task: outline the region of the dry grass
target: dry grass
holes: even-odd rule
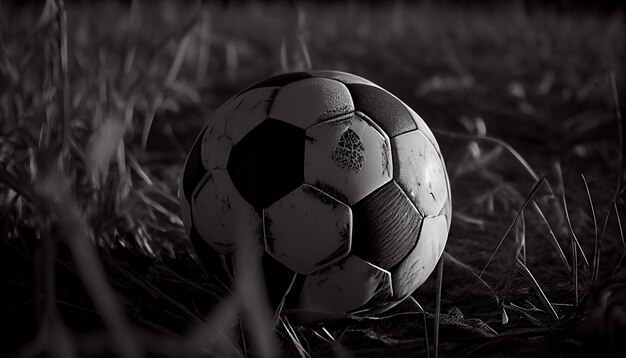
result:
[[[63,356],[277,356],[372,356],[472,356],[559,355],[595,353],[622,354],[617,338],[624,333],[624,270],[626,251],[622,223],[624,216],[624,148],[621,98],[624,90],[624,15],[557,14],[547,10],[525,11],[517,6],[478,9],[397,2],[390,6],[339,5],[290,7],[286,5],[253,3],[228,7],[166,3],[99,4],[91,6],[48,0],[43,8],[0,6],[0,211],[2,295],[0,306],[4,318],[0,326],[15,336],[2,341],[2,353],[28,357],[40,354]],[[397,94],[426,119],[437,135],[447,163],[453,190],[454,218],[444,262],[438,272],[404,304],[381,317],[346,317],[332,325],[309,327],[293,325],[282,312],[272,312],[265,302],[257,249],[242,250],[237,270],[242,279],[230,287],[203,272],[186,239],[178,212],[176,186],[185,153],[209,113],[244,86],[274,72],[312,67],[344,70],[366,76]]]

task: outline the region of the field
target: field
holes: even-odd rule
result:
[[[49,0],[44,5],[0,5],[0,333],[0,356],[94,357],[99,356],[286,356],[391,357],[626,356],[626,244],[623,233],[626,217],[623,102],[626,86],[624,13],[563,12],[514,4],[489,7],[396,2],[385,5],[349,3],[331,4],[235,3],[228,6],[187,2],[78,3]],[[342,70],[366,77],[395,94],[423,117],[435,133],[445,159],[452,186],[453,222],[441,267],[409,300],[380,317],[346,317],[325,326],[297,326],[282,313],[274,323],[267,319],[256,282],[243,282],[232,293],[202,268],[184,234],[178,208],[177,183],[187,151],[212,111],[241,89],[272,74],[309,68]]]

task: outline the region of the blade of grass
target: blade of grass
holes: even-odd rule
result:
[[[239,331],[239,336],[241,347],[241,349],[245,357],[249,357],[248,351],[248,347],[244,327],[245,329],[244,324],[240,321],[238,325]]]
[[[495,255],[503,243],[505,239],[516,223],[520,216],[522,212],[538,190],[545,181],[545,178],[540,178],[535,184],[531,190],[529,194],[522,205],[519,209],[513,221],[504,234],[501,239],[499,243],[480,273],[478,277],[482,277],[486,269],[493,259]]]
[[[162,91],[159,91],[155,96],[146,115],[142,132],[141,142],[142,148],[146,148],[148,139],[156,114],[160,108],[162,104],[164,99],[164,95]]]
[[[613,208],[615,212],[617,220],[618,227],[620,235],[621,240],[623,244],[625,250],[626,252],[626,241],[625,239],[622,225],[621,220],[617,206],[617,205],[614,201],[613,206]]]
[[[597,281],[600,263],[600,244],[598,229],[597,218],[593,202],[588,184],[585,177],[583,173],[580,173],[582,179],[584,184],[592,215],[594,226],[594,239],[595,237],[594,246],[594,251],[592,263],[592,286],[594,286]]]
[[[423,318],[424,329],[424,333],[426,344],[426,346],[427,358],[430,358],[430,353],[429,342],[427,325],[426,314],[425,310],[423,308],[417,301],[413,296],[409,296],[408,298],[412,303],[418,307],[422,314]]]
[[[196,67],[196,84],[200,84],[204,80],[205,80],[208,68],[211,48],[210,44],[211,36],[211,13],[207,10],[203,10],[201,18],[199,42],[200,42],[198,52]]]
[[[198,2],[194,11],[194,17],[182,27],[178,27],[158,42],[156,46],[147,51],[148,53],[145,58],[149,61],[147,65],[138,68],[139,75],[137,76],[138,80],[131,87],[128,93],[135,93],[138,88],[140,88],[147,83],[150,79],[148,75],[156,63],[159,56],[167,47],[170,42],[172,41],[181,39],[189,34],[189,32],[196,28],[197,24],[201,19],[201,15],[202,13],[199,8],[199,2]]]
[[[511,146],[507,143],[502,140],[495,138],[487,136],[481,136],[469,134],[452,132],[443,130],[433,129],[433,132],[456,139],[471,140],[477,140],[492,143],[499,145],[503,147],[512,154],[515,158],[524,168],[527,172],[535,181],[539,181],[540,179],[539,175],[536,172],[524,158]]]
[[[495,298],[496,302],[500,301],[493,288],[475,272],[473,268],[449,253],[444,251],[443,255],[447,261],[469,272],[484,286],[488,289]]]
[[[190,35],[188,32],[183,38],[179,44],[173,60],[164,82],[164,87],[170,87],[176,79],[184,61],[188,46],[190,42]]]
[[[501,324],[504,325],[508,324],[509,320],[508,314],[507,314],[505,306],[506,305],[502,305],[501,314]]]
[[[609,76],[610,80],[612,99],[617,125],[618,145],[618,174],[616,188],[617,188],[616,193],[622,190],[623,180],[626,175],[625,168],[625,162],[624,151],[626,151],[626,147],[624,141],[624,130],[619,98],[617,88],[615,72],[611,71]]]
[[[63,117],[63,122],[61,142],[61,154],[65,161],[69,160],[68,156],[70,147],[70,131],[71,127],[70,118],[70,102],[68,64],[68,40],[67,15],[64,0],[57,0],[58,11],[57,12],[57,19],[59,28],[58,37],[58,53],[60,65],[60,75],[62,82],[62,86],[61,90],[62,94],[60,106]]]
[[[617,206],[617,205],[614,201],[613,206],[616,214],[618,227],[619,229],[620,237],[624,247],[624,252],[613,272],[614,275],[618,273],[626,262],[626,243],[619,213]]]
[[[518,246],[517,253],[517,257],[521,257],[522,262],[526,263],[526,222],[523,210],[520,216],[519,223],[515,232],[515,239]]]
[[[528,309],[519,306],[513,303],[511,303],[508,305],[503,306],[515,312],[516,312],[522,316],[535,326],[541,326],[545,325],[542,321],[538,319],[531,314],[532,311]],[[538,310],[534,310],[543,313],[543,311],[539,309]]]
[[[436,306],[435,311],[434,334],[434,358],[438,358],[439,338],[440,316],[441,308],[442,286],[443,278],[443,265],[445,259],[443,255],[439,260],[437,271],[437,277]]]
[[[537,281],[525,264],[517,258],[518,267],[519,269],[518,271],[531,282],[534,288],[538,294],[541,301],[546,307],[549,313],[558,321],[559,317],[554,308]]]
[[[618,263],[618,264],[614,270],[613,274],[615,275],[619,273],[622,269],[625,264],[626,266],[626,252],[625,252],[620,259]]]
[[[555,164],[555,169],[557,173],[557,177],[559,178],[560,190],[561,197],[563,209],[570,234],[573,241],[572,247],[573,246],[577,247],[580,252],[586,266],[591,267],[585,253],[581,246],[576,234],[572,226],[568,208],[567,201],[565,195],[565,190],[563,178],[561,169],[560,165],[557,161]],[[574,265],[575,272],[577,269],[577,265]]]
[[[299,39],[300,50],[302,53],[302,58],[303,56],[305,70],[310,70],[313,68],[312,63],[308,49],[303,37],[304,36],[299,36],[298,41]]]
[[[137,47],[135,43],[136,39],[136,35],[141,24],[141,20],[139,4],[139,0],[131,0],[130,6],[128,11],[125,32],[125,41],[120,63],[121,68],[118,72],[118,82],[122,76],[127,75],[132,69],[136,53]]]
[[[308,48],[305,41],[306,33],[306,26],[307,14],[304,8],[298,4],[297,7],[297,33],[298,41],[302,58],[304,63],[304,70],[312,70],[312,64]]]
[[[310,354],[307,351],[303,345],[293,327],[288,320],[286,316],[281,315],[280,322],[285,330],[289,339],[296,349],[301,358],[311,358]]]
[[[551,240],[548,240],[552,245],[559,257],[569,276],[572,277],[572,269],[556,237],[552,228],[541,209],[534,200],[533,202],[534,207],[541,218],[548,228],[550,235]]]
[[[282,298],[278,306],[275,311],[272,321],[272,327],[276,327],[279,321],[280,316],[282,313],[283,307],[288,295],[290,293],[294,283],[297,277],[297,273],[294,273],[293,277]]]
[[[457,223],[463,222],[471,225],[475,225],[482,229],[483,229],[485,225],[485,221],[484,220],[479,218],[473,217],[457,210],[452,214]]]
[[[514,232],[515,244],[510,250],[508,259],[509,261],[505,271],[506,275],[504,280],[501,298],[500,300],[502,308],[503,315],[502,319],[508,323],[509,319],[508,315],[506,314],[505,307],[511,303],[509,299],[509,293],[516,275],[516,269],[515,269],[517,260],[521,257],[521,253],[524,246],[525,226],[525,217],[523,211],[515,226]]]
[[[5,46],[3,32],[0,28],[0,69],[0,73],[4,72],[9,79],[12,85],[18,85],[21,78],[19,71],[15,64],[11,61],[7,53]],[[2,10],[1,5],[0,6],[0,10]]]
[[[229,41],[226,46],[226,50],[225,54],[226,56],[225,60],[226,64],[226,71],[227,77],[229,81],[235,81],[237,78],[239,66],[239,55],[238,46],[235,41]]]
[[[14,191],[26,200],[31,204],[35,204],[34,196],[29,187],[21,184],[28,181],[22,181],[16,178],[4,169],[5,168],[0,167],[0,183]]]
[[[612,210],[612,209],[617,202],[618,198],[623,194],[626,189],[625,187],[624,189],[620,190],[622,191],[617,190],[614,195],[604,220],[603,227],[600,236],[601,243],[603,239],[606,231]],[[619,220],[619,214],[617,210],[616,213]]]

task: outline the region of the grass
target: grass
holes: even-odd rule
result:
[[[517,5],[483,8],[398,2],[388,5],[331,4],[323,6],[252,3],[229,5],[132,2],[129,6],[113,3],[89,5],[50,0],[44,6],[0,4],[0,206],[1,328],[12,335],[0,343],[3,354],[21,356],[182,356],[322,356],[482,356],[624,354],[616,338],[624,334],[624,240],[623,153],[624,29],[623,14],[557,13],[547,9],[526,10]],[[176,197],[177,181],[186,153],[209,114],[245,86],[275,72],[312,67],[344,70],[365,76],[393,92],[424,117],[436,134],[450,173],[454,205],[452,226],[442,266],[408,301],[379,317],[349,317],[321,327],[298,326],[263,303],[263,285],[252,264],[236,268],[243,280],[228,288],[219,279],[204,272],[184,235]],[[251,249],[240,262],[256,262]]]

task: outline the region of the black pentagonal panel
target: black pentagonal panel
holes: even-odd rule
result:
[[[266,119],[243,138],[232,148],[227,166],[232,181],[242,196],[251,204],[257,208],[265,208],[299,186],[304,182],[304,164],[305,130],[275,119]]]
[[[417,127],[411,115],[404,105],[404,104],[384,90],[374,86],[363,84],[346,84],[352,95],[356,111],[362,112],[379,125],[385,132],[389,138],[417,129]]]
[[[388,270],[392,268],[408,255],[411,250],[417,243],[422,219],[419,213],[404,192],[394,181],[390,181],[357,203],[353,207],[353,229],[352,250],[355,255],[381,268]]]
[[[277,75],[264,80],[257,83],[248,88],[247,90],[263,87],[281,87],[289,84],[293,82],[309,78],[313,78],[314,76],[308,73],[304,72],[291,72]]]

